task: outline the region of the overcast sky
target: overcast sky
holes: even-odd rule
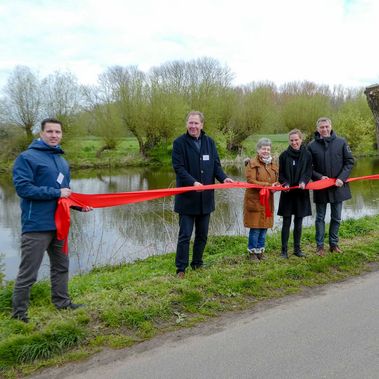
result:
[[[136,65],[143,71],[171,60],[189,60],[205,56],[214,58],[228,66],[235,75],[235,84],[246,84],[253,81],[271,81],[278,85],[285,82],[306,80],[329,85],[341,84],[346,87],[361,87],[379,82],[379,0],[146,0],[0,0],[0,89],[4,85],[9,74],[16,65],[25,65],[37,71],[43,76],[58,70],[63,71],[70,70],[84,84],[95,83],[99,74],[112,65]]]

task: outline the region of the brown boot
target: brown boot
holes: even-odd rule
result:
[[[324,255],[325,257],[325,251],[323,246],[317,246],[316,254],[323,257]]]
[[[343,252],[338,245],[333,245],[335,246],[330,246],[330,252],[335,253],[341,253]]]
[[[257,250],[259,250],[254,248],[252,249],[247,248],[249,249],[247,249],[248,253],[248,259],[252,261],[259,261],[257,254]]]
[[[264,255],[265,251],[265,248],[256,249],[258,250],[257,256],[259,260],[265,260],[268,258]]]

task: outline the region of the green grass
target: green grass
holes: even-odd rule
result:
[[[284,134],[273,134],[261,135],[259,134],[248,137],[243,143],[244,151],[250,155],[255,155],[256,149],[256,144],[260,138],[269,138],[272,142],[272,155],[279,156],[281,152],[288,148],[288,136],[285,132]]]
[[[140,156],[139,151],[138,142],[134,137],[120,138],[116,149],[110,150],[104,150],[100,155],[98,153],[104,143],[101,138],[91,137],[88,137],[76,140],[74,145],[71,140],[67,145],[63,144],[67,160],[69,161],[72,168],[109,167],[134,165],[133,166],[147,165],[147,162]]]
[[[0,375],[9,378],[31,373],[39,368],[82,359],[105,347],[117,348],[126,347],[168,331],[191,326],[226,312],[251,308],[262,301],[300,292],[304,287],[313,287],[340,280],[376,268],[379,261],[379,215],[355,220],[347,220],[341,224],[340,234],[344,254],[328,254],[323,258],[314,254],[314,228],[305,228],[303,238],[303,246],[308,258],[301,259],[291,256],[289,260],[280,260],[280,233],[269,235],[267,242],[268,260],[256,263],[249,261],[245,255],[247,239],[241,236],[222,236],[210,238],[205,253],[206,268],[195,271],[188,271],[184,280],[176,279],[173,254],[156,256],[130,264],[97,268],[86,274],[73,277],[70,282],[70,292],[75,302],[86,303],[87,307],[74,311],[56,311],[50,301],[50,288],[48,282],[39,282],[33,287],[29,314],[31,321],[28,325],[10,318],[12,283],[8,283],[0,290]]]

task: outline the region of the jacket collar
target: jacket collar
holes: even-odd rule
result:
[[[250,160],[250,164],[251,168],[266,166],[259,158],[258,153],[255,157]],[[275,172],[278,172],[278,167],[274,158],[273,159],[270,165],[271,165],[271,169]]]
[[[188,133],[188,130],[186,133],[187,137],[193,140],[202,139],[202,138],[205,134],[205,132],[203,130],[199,131],[201,132],[199,138],[193,137]]]
[[[193,150],[198,154],[199,154],[203,147],[202,147],[201,147],[200,151],[196,148],[195,143],[196,138],[189,135],[188,130],[186,134],[185,133],[186,139],[186,141]],[[201,132],[199,139],[202,139],[202,146],[203,146],[203,137],[205,134],[205,133],[202,129]]]
[[[337,137],[334,131],[332,129],[331,132],[330,137],[324,138],[323,139],[317,130],[314,134],[314,138],[317,142],[322,143],[327,143],[333,140]]]
[[[42,140],[40,139],[36,139],[29,145],[28,149],[33,149],[48,152],[46,153],[57,154],[64,154],[64,152],[60,146],[61,145],[58,145],[54,147],[47,144]]]

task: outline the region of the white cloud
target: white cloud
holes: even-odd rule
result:
[[[114,65],[137,65],[143,71],[171,60],[187,60],[205,56],[210,56],[229,66],[235,74],[236,83],[269,80],[279,85],[287,81],[308,80],[323,84],[341,84],[345,86],[364,86],[379,81],[377,38],[377,21],[379,17],[379,6],[377,0],[234,0],[194,0],[190,2],[177,0],[132,0],[85,0],[81,1],[63,0],[59,2],[52,0],[3,0],[0,4],[0,42],[1,48],[0,75],[0,87],[4,84],[7,77],[16,64],[26,65],[46,75],[56,70],[71,70],[82,83],[95,83],[98,74],[108,67]]]

